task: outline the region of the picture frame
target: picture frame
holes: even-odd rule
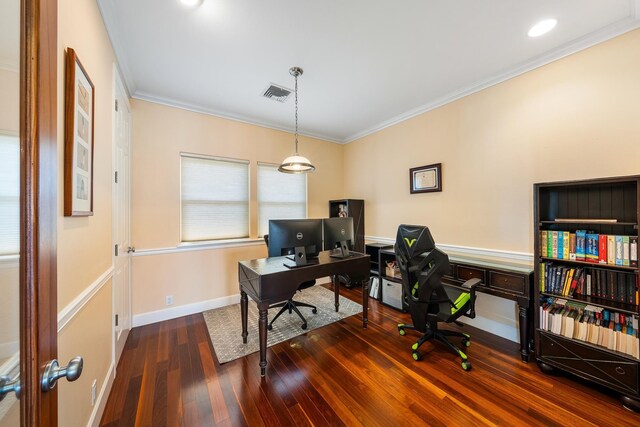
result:
[[[64,172],[64,216],[93,216],[93,174],[95,87],[73,48],[67,48],[66,58],[65,93]]]
[[[427,165],[409,169],[410,191],[411,194],[419,193],[438,192],[442,192],[442,165],[440,162],[435,164]]]

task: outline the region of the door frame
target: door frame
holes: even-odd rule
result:
[[[22,426],[57,426],[58,410],[57,388],[45,394],[41,391],[40,382],[44,365],[57,355],[57,158],[57,0],[21,0],[20,45],[20,263],[20,363],[21,386],[20,409]]]

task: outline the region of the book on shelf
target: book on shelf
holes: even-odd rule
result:
[[[570,234],[568,231],[564,231],[563,233],[562,231],[563,237],[563,246],[562,259],[569,260],[570,258]]]
[[[623,254],[622,240],[622,236],[615,236],[615,265],[617,265],[622,266],[623,264],[622,260]]]
[[[591,262],[596,263],[598,262],[598,234],[587,232],[585,240],[585,257],[587,262]]]
[[[548,252],[547,244],[548,240],[548,235],[547,237],[548,231],[546,230],[541,230],[540,233],[540,252],[541,256],[546,257]]]
[[[622,265],[625,266],[630,266],[630,240],[629,236],[622,236]]]
[[[607,235],[602,234],[598,234],[598,263],[601,264],[607,264]]]
[[[539,309],[539,325],[541,329],[569,339],[586,342],[639,359],[640,357],[638,326],[638,316],[619,312],[574,301],[569,301],[555,297],[543,297]]]
[[[607,264],[611,265],[615,265],[615,236],[613,235],[608,235],[607,238]]]
[[[576,230],[576,261],[585,261],[585,254],[586,234],[586,230]]]
[[[630,236],[630,266],[633,267],[638,267],[638,236]]]
[[[539,288],[541,292],[570,298],[589,297],[595,297],[618,303],[633,304],[638,304],[638,276],[631,272],[616,271],[587,267],[574,267],[558,265],[552,262],[540,263],[540,273]]]
[[[558,250],[559,238],[558,231],[552,231],[552,257],[554,258],[558,258]]]
[[[576,259],[576,234],[574,233],[570,233],[570,237],[569,256],[569,260],[575,261]]]

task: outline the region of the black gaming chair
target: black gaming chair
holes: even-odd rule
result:
[[[307,322],[305,318],[299,310],[298,307],[305,307],[312,308],[312,313],[317,314],[317,307],[303,302],[295,301],[292,298],[287,301],[271,305],[269,309],[282,307],[277,314],[272,319],[267,326],[268,330],[272,330],[272,325],[278,317],[279,317],[286,311],[290,313],[294,312],[302,319],[303,323],[301,327],[303,329],[307,329]],[[301,283],[297,290],[301,291],[315,285],[316,281],[312,280]],[[267,234],[263,236],[266,245],[269,246],[269,235]]]
[[[459,326],[464,326],[457,319],[463,315],[474,319],[475,287],[481,280],[473,278],[462,284],[463,289],[458,291],[452,287],[445,288],[441,281],[442,275],[448,272],[450,268],[448,255],[435,247],[435,243],[428,228],[423,226],[399,225],[395,246],[396,259],[400,269],[405,297],[408,303],[413,325],[398,324],[399,335],[405,335],[406,328],[424,333],[412,347],[412,356],[416,361],[421,358],[418,348],[426,341],[434,339],[444,344],[462,359],[462,368],[467,371],[472,367],[465,353],[449,341],[447,337],[462,337],[462,345],[467,347],[471,344],[469,335],[461,332],[438,329],[438,322],[453,323]]]

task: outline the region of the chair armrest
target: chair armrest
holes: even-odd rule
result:
[[[475,318],[475,305],[476,295],[475,290],[476,286],[480,284],[481,280],[477,278],[466,280],[461,286],[465,288],[469,288],[470,298],[470,305],[469,314],[466,316],[470,318]]]

